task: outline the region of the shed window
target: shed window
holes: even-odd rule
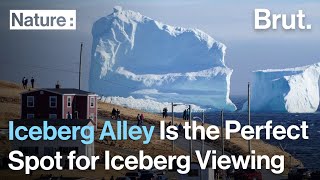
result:
[[[94,108],[95,106],[95,97],[90,97],[90,108]]]
[[[27,96],[27,107],[34,107],[34,96]]]
[[[50,96],[49,99],[49,104],[50,108],[56,108],[57,106],[57,96]]]
[[[72,103],[72,97],[71,96],[67,96],[67,107],[71,107]]]

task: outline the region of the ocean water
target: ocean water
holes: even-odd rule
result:
[[[266,121],[273,120],[272,126],[281,125],[285,127],[292,125],[301,125],[301,121],[306,121],[309,127],[307,131],[309,138],[308,140],[300,139],[296,140],[292,140],[287,138],[281,141],[273,139],[265,140],[268,143],[281,147],[286,151],[293,155],[296,158],[302,161],[305,167],[312,169],[320,169],[320,111],[314,113],[293,114],[291,113],[251,113],[251,125],[265,125]],[[248,117],[246,112],[224,112],[224,119],[233,120],[238,120],[242,125],[246,125],[248,122]],[[220,112],[214,112],[205,114],[206,118],[206,122],[212,124],[220,126]],[[236,106],[241,108],[247,97],[233,97],[232,99]],[[261,137],[265,137],[263,130],[261,136]]]

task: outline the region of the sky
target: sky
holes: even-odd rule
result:
[[[252,0],[239,1],[233,0],[216,1],[212,0],[179,0],[175,1],[169,0],[153,0],[149,1],[137,0],[124,1],[90,0],[54,0],[50,1],[38,0],[3,0],[0,6],[0,79],[18,82],[25,76],[29,79],[34,76],[38,87],[53,87],[57,80],[64,87],[78,87],[78,73],[80,43],[84,42],[82,77],[82,89],[88,89],[88,81],[92,40],[91,32],[92,24],[98,19],[111,13],[115,5],[120,5],[125,9],[133,10],[163,23],[176,26],[200,29],[227,46],[227,51],[225,59],[226,65],[234,70],[231,79],[231,95],[242,95],[246,93],[247,82],[252,81],[252,71],[261,69],[282,68],[301,66],[315,63],[320,61],[320,3],[315,0],[306,1],[298,0],[284,0],[280,2],[275,0],[262,1]],[[77,30],[73,31],[9,31],[9,9],[77,9]],[[296,13],[301,9],[306,15],[306,23],[312,24],[312,30],[305,31],[297,30],[285,31],[281,29],[260,31],[254,30],[254,8],[267,8],[273,13],[291,14]]]

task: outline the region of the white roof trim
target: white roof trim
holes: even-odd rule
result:
[[[81,94],[65,94],[53,91],[46,89],[37,89],[30,91],[26,91],[19,94],[25,94],[38,91],[45,91],[50,92],[55,94],[64,95],[70,95],[85,96],[99,96],[93,93],[91,94],[85,94],[87,95]]]

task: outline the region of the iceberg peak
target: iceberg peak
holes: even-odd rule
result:
[[[113,8],[113,12],[116,13],[120,11],[122,11],[123,8],[120,6],[116,6]]]
[[[230,83],[230,79],[232,72],[225,64],[224,59],[226,48],[224,44],[217,41],[207,34],[200,30],[196,29],[171,26],[152,19],[137,12],[123,9],[120,7],[115,7],[113,13],[101,18],[94,23],[92,30],[93,41],[91,59],[91,66],[89,82],[89,89],[101,95],[108,95],[126,97],[132,96],[138,99],[146,97],[155,99],[161,102],[182,102],[196,104],[205,107],[234,111],[236,108],[229,98]],[[153,92],[159,93],[151,93],[144,89],[153,89]],[[140,92],[149,92],[144,94]]]

